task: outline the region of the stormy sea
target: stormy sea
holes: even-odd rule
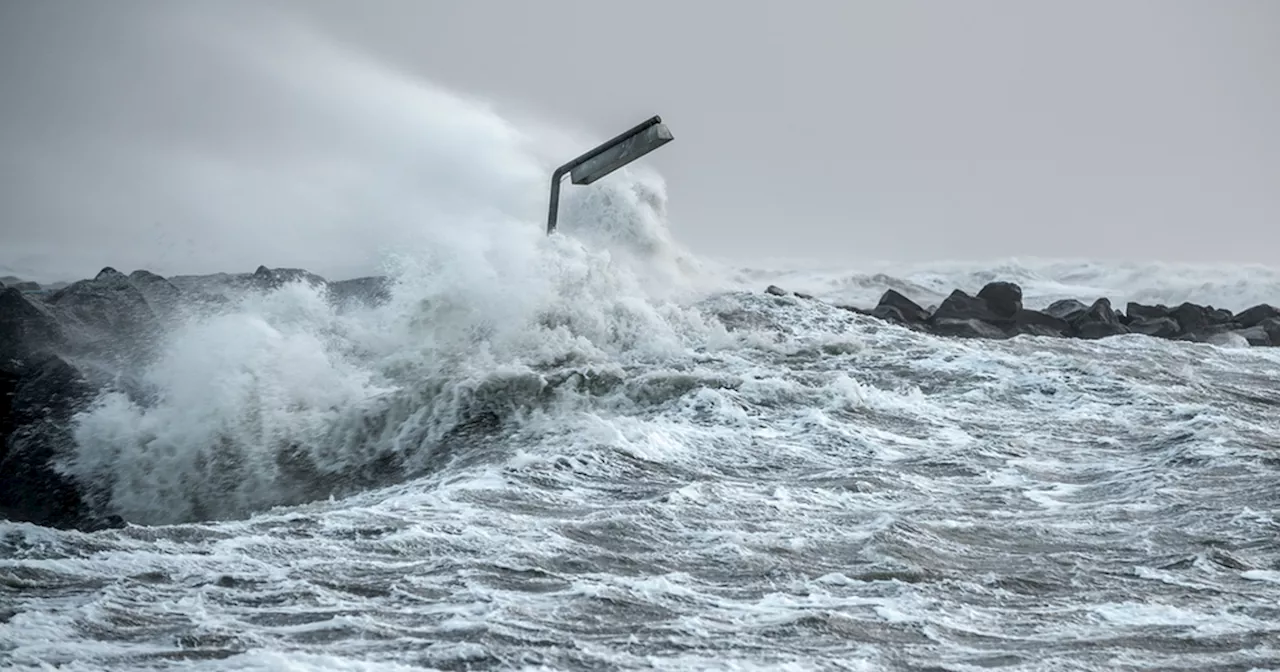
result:
[[[1280,319],[1238,321],[1254,305],[1280,302],[1280,269],[1255,266],[1029,259],[914,264],[733,262],[689,251],[660,179],[637,168],[565,193],[559,233],[544,235],[547,162],[517,158],[507,125],[458,121],[461,112],[399,80],[310,66],[322,119],[352,127],[297,144],[318,155],[264,165],[255,156],[195,162],[152,174],[156,194],[192,194],[207,231],[241,222],[235,239],[262,247],[275,221],[290,245],[334,264],[388,240],[375,273],[341,274],[302,262],[308,272],[198,265],[210,244],[163,268],[80,247],[76,277],[27,261],[7,269],[0,322],[27,363],[0,362],[7,438],[0,466],[8,519],[0,521],[0,670],[201,670],[377,672],[456,670],[1280,670],[1280,347]],[[1022,333],[1005,338],[965,337],[868,314],[890,289],[928,309],[997,281],[1018,284],[1021,305],[1036,311],[1075,298],[1099,339]],[[1232,327],[1210,338],[1157,337],[1137,330],[1210,329],[1212,320]],[[285,208],[251,211],[252,201],[281,194],[305,204],[282,224]],[[1128,303],[1183,307],[1148,319],[1123,314]],[[63,500],[19,488],[60,483]],[[257,145],[225,142],[227,153]]]
[[[951,338],[914,330],[840,307],[871,306],[887,287],[934,305],[956,287],[972,292],[994,278],[1020,283],[1028,307],[1077,296],[1167,304],[1193,300],[1236,310],[1280,296],[1280,272],[1265,269],[1040,261],[842,270],[726,267],[683,252],[635,184],[623,183],[577,203],[580,232],[546,237],[532,223],[485,242],[403,257],[389,272],[382,301],[335,303],[307,279],[241,290],[223,276],[169,278],[178,289],[223,297],[173,308],[150,355],[73,416],[58,467],[125,524],[87,532],[0,521],[0,668],[19,670],[764,670],[1259,670],[1280,667],[1280,348],[1170,340],[1132,333],[1094,340],[1019,335],[1008,339]],[[763,293],[768,283],[814,296]]]

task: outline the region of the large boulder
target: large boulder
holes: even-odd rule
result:
[[[40,525],[62,528],[93,529],[119,521],[100,519],[88,510],[75,483],[58,471],[53,463],[72,447],[70,423],[73,415],[91,400],[93,389],[70,363],[57,355],[41,354],[20,365],[0,365],[0,517],[10,520],[31,522]]]
[[[1066,337],[1072,333],[1072,327],[1068,322],[1042,311],[1024,309],[1017,312],[1015,317],[1013,331],[1018,334],[1035,336]]]
[[[888,289],[881,297],[877,305],[872,311],[872,315],[887,320],[912,324],[918,324],[926,322],[930,315],[928,311],[910,299],[893,289]]]
[[[1098,299],[1082,314],[1077,315],[1072,322],[1078,336],[1085,339],[1098,339],[1116,335],[1129,333],[1129,328],[1122,324],[1117,314],[1112,307],[1109,299],[1104,297]]]
[[[1271,343],[1276,346],[1280,346],[1280,317],[1273,317],[1264,320],[1258,324],[1268,335]]]
[[[328,283],[328,295],[332,303],[339,306],[348,306],[354,303],[372,306],[382,305],[391,298],[391,282],[388,278],[380,276],[371,276]]]
[[[1250,346],[1259,347],[1265,347],[1275,345],[1270,335],[1262,325],[1258,324],[1250,327],[1236,330],[1232,332],[1245,339]]]
[[[944,317],[932,320],[930,325],[931,331],[939,335],[957,337],[970,338],[1003,339],[1009,336],[1002,328],[978,319],[968,319],[960,318]]]
[[[0,365],[12,360],[24,360],[35,353],[61,346],[63,339],[63,330],[52,311],[36,299],[29,298],[15,287],[0,288]]]
[[[1243,328],[1247,329],[1259,325],[1265,320],[1275,318],[1280,318],[1280,310],[1268,304],[1259,304],[1243,311],[1236,315],[1234,321]]]
[[[139,291],[157,316],[164,317],[172,316],[178,309],[184,297],[182,290],[168,280],[161,276],[146,270],[136,270],[128,276],[129,282]]]
[[[1172,309],[1162,304],[1154,305],[1146,305],[1134,302],[1129,302],[1126,306],[1125,313],[1131,323],[1140,320],[1152,320],[1172,317]]]
[[[986,284],[978,293],[976,297],[983,300],[992,313],[1001,318],[1012,319],[1023,309],[1022,296],[1022,289],[1015,283],[1003,281],[997,281]]]
[[[142,292],[128,277],[109,267],[104,269],[93,279],[76,282],[50,295],[48,299],[65,331],[67,340],[77,351],[111,359],[134,359],[145,356],[150,345],[158,334],[161,326],[156,313]]]
[[[1171,311],[1173,317],[1179,324],[1183,333],[1192,334],[1205,331],[1212,323],[1208,308],[1188,302],[1184,302]]]
[[[1051,303],[1043,312],[1046,314],[1069,323],[1072,323],[1089,310],[1089,307],[1075,299],[1064,299]]]
[[[286,284],[302,281],[314,286],[324,287],[328,285],[327,279],[303,269],[283,268],[270,269],[265,266],[259,266],[255,271],[252,277],[252,283],[256,288],[266,290],[275,289]]]
[[[969,295],[962,290],[956,289],[935,309],[929,319],[932,324],[936,324],[942,320],[977,320],[993,324],[1012,321],[1008,318],[1003,318],[992,311],[985,300]]]
[[[1181,329],[1177,321],[1170,317],[1141,317],[1133,318],[1128,326],[1130,332],[1155,337],[1170,339],[1179,335]]]

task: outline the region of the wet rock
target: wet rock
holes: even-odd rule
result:
[[[1187,302],[1179,305],[1172,312],[1172,316],[1179,324],[1183,333],[1189,334],[1203,331],[1211,324],[1209,312],[1205,307]]]
[[[1166,306],[1162,305],[1146,305],[1133,302],[1129,302],[1126,306],[1125,312],[1131,323],[1141,319],[1152,320],[1172,317],[1172,310]]]
[[[0,514],[2,518],[61,528],[94,528],[102,525],[86,508],[76,484],[52,467],[52,462],[72,446],[70,423],[72,415],[87,404],[92,395],[92,389],[69,362],[56,355],[44,354],[18,366],[0,366]]]
[[[766,288],[765,292],[770,295],[777,296],[788,296],[789,292],[775,285],[770,285]]]
[[[328,283],[324,278],[303,269],[281,268],[272,269],[260,265],[255,271],[251,279],[252,285],[259,289],[268,290],[275,289],[290,283],[302,281],[314,286],[326,287]]]
[[[1009,321],[1007,317],[1003,319],[992,311],[985,300],[970,295],[958,289],[952,292],[938,307],[930,317],[930,322],[936,324],[941,320],[976,320],[992,324]]]
[[[1077,336],[1082,339],[1095,340],[1130,333],[1130,329],[1117,321],[1116,323],[1092,322],[1084,322],[1079,325],[1077,329]]]
[[[1036,336],[1067,337],[1072,333],[1072,327],[1068,322],[1042,311],[1023,309],[1017,312],[1014,322],[1014,333]]]
[[[1181,329],[1177,321],[1170,317],[1140,317],[1134,319],[1128,326],[1131,333],[1136,333],[1159,338],[1174,338],[1179,334]]]
[[[1267,347],[1275,344],[1266,330],[1261,324],[1238,330],[1232,332],[1243,338],[1250,346],[1257,347]]]
[[[1272,317],[1264,320],[1258,324],[1267,333],[1272,344],[1276,346],[1280,346],[1280,317]]]
[[[1209,326],[1233,325],[1234,321],[1234,316],[1231,310],[1216,308],[1210,306],[1206,308],[1206,316]]]
[[[148,346],[158,334],[160,325],[155,312],[142,293],[127,277],[112,268],[106,267],[94,279],[76,282],[50,295],[48,300],[62,326],[68,342],[81,351],[115,359],[129,359],[144,356]]]
[[[52,311],[38,300],[27,297],[18,288],[8,287],[0,290],[0,364],[13,360],[23,360],[35,353],[60,346],[63,341],[63,330]]]
[[[882,316],[876,312],[886,308],[885,313],[895,315],[893,321],[908,323],[922,323],[929,319],[930,313],[910,299],[893,289],[888,289],[881,297],[875,309],[873,309],[872,314],[883,319],[891,319]]]
[[[170,316],[175,313],[184,297],[183,292],[173,283],[161,276],[146,270],[136,270],[128,276],[129,282],[139,291],[150,306],[155,314],[159,316]]]
[[[1129,328],[1121,323],[1118,316],[1112,307],[1109,298],[1098,298],[1083,314],[1077,315],[1072,321],[1078,337],[1086,339],[1097,339],[1129,333]]]
[[[999,317],[1009,319],[1013,318],[1023,309],[1022,298],[1022,291],[1019,285],[1011,282],[995,281],[987,284],[978,292],[977,297],[985,302],[990,311]]]
[[[328,295],[331,302],[339,306],[350,305],[355,302],[369,306],[378,306],[383,304],[391,298],[391,282],[387,277],[372,276],[328,283]]]
[[[907,319],[899,308],[892,305],[879,305],[870,311],[870,315],[882,320],[899,324],[907,324]]]
[[[934,319],[931,323],[931,331],[939,335],[968,338],[999,339],[1007,338],[1008,334],[1000,328],[983,320],[945,317]]]
[[[1043,312],[1051,316],[1070,323],[1074,322],[1076,319],[1088,311],[1089,307],[1077,300],[1073,299],[1063,299],[1050,304]]]
[[[1243,328],[1248,328],[1256,326],[1268,319],[1276,318],[1280,318],[1280,310],[1268,304],[1259,304],[1243,311],[1236,316],[1234,321]]]

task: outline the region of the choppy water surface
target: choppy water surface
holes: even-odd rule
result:
[[[1280,392],[1280,351],[1165,342],[1135,336],[1088,342],[1019,337],[1006,343],[948,340],[904,331],[818,302],[721,291],[685,304],[649,304],[626,317],[623,300],[597,309],[612,315],[609,329],[581,326],[555,361],[494,357],[490,373],[464,375],[472,406],[493,416],[460,437],[416,444],[435,459],[410,480],[344,497],[210,521],[145,526],[85,535],[10,524],[0,525],[0,661],[16,669],[570,669],[1268,669],[1280,665]],[[121,498],[123,509],[136,512],[148,495],[161,504],[173,494],[159,488]],[[94,423],[126,411],[104,405]],[[135,425],[161,411],[133,409]]]

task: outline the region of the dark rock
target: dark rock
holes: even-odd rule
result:
[[[994,313],[983,299],[971,296],[958,289],[952,292],[938,307],[929,318],[931,323],[935,323],[939,320],[978,320],[994,324],[1011,321],[1007,318],[1003,319]]]
[[[977,294],[977,298],[984,300],[989,309],[997,316],[1008,319],[1016,316],[1023,309],[1022,298],[1022,291],[1019,285],[1011,282],[997,281],[986,284]]]
[[[1128,327],[1121,323],[1117,314],[1112,307],[1109,299],[1104,297],[1098,299],[1082,313],[1076,313],[1071,319],[1077,337],[1088,339],[1097,339],[1121,334],[1130,333]]]
[[[183,298],[183,292],[173,283],[161,276],[146,270],[136,270],[128,276],[129,282],[138,290],[157,315],[166,316],[172,315],[178,308]]]
[[[793,292],[793,295],[798,298],[806,300],[810,300],[814,298],[813,295],[796,291],[798,292]]]
[[[68,342],[81,351],[114,358],[131,358],[144,355],[147,347],[158,333],[160,325],[155,312],[139,289],[124,275],[108,267],[102,270],[95,279],[76,282],[52,294],[48,299],[63,326]]]
[[[1168,318],[1172,317],[1172,310],[1166,306],[1162,305],[1156,305],[1154,306],[1141,304],[1134,302],[1129,302],[1126,307],[1125,312],[1131,323],[1140,319],[1151,319]]]
[[[872,316],[885,321],[901,324],[907,323],[906,318],[898,307],[891,305],[877,305],[870,313]]]
[[[1074,299],[1064,299],[1051,303],[1043,312],[1046,314],[1064,321],[1071,323],[1088,311],[1088,307],[1079,301]]]
[[[270,269],[264,266],[259,266],[255,271],[252,277],[252,282],[255,287],[266,290],[275,289],[290,283],[302,281],[314,286],[327,286],[328,282],[323,278],[304,269],[298,269],[284,268]]]
[[[1256,326],[1265,320],[1280,317],[1280,310],[1268,304],[1261,304],[1245,310],[1238,314],[1235,318],[1235,322],[1245,329]]]
[[[1177,320],[1184,333],[1193,333],[1202,331],[1211,324],[1208,311],[1205,307],[1185,302],[1172,310],[1172,317]]]
[[[769,285],[765,291],[768,294],[775,296],[788,296],[790,293],[775,285]]]
[[[1130,333],[1130,328],[1117,321],[1113,323],[1109,322],[1103,322],[1085,321],[1080,323],[1077,327],[1077,334],[1079,338],[1086,339],[1098,339]]]
[[[1234,316],[1231,310],[1226,309],[1206,307],[1206,316],[1209,326],[1226,325],[1230,325],[1234,323]]]
[[[1161,338],[1175,338],[1182,330],[1177,321],[1170,317],[1160,317],[1146,318],[1140,317],[1135,319],[1128,325],[1130,332]]]
[[[1261,326],[1268,335],[1273,345],[1280,346],[1280,317],[1267,318],[1261,322],[1256,326]]]
[[[1245,339],[1251,346],[1258,347],[1265,347],[1274,345],[1273,341],[1264,327],[1259,324],[1247,328],[1235,330],[1233,333],[1237,334]]]
[[[1008,337],[1004,330],[994,325],[978,319],[968,319],[947,317],[935,318],[931,322],[931,330],[938,335],[968,338],[1003,339]]]
[[[63,341],[63,331],[52,311],[37,300],[30,299],[15,287],[0,289],[0,365],[9,360],[22,360],[37,352],[60,346]]]
[[[872,316],[872,311],[852,305],[844,304],[838,304],[834,307],[865,316]]]
[[[89,401],[92,391],[73,366],[59,356],[45,354],[19,366],[0,367],[0,476],[0,518],[62,528],[88,528],[100,526],[86,508],[75,483],[57,471],[52,462],[71,446],[70,418]]]
[[[911,323],[922,323],[929,319],[929,312],[910,299],[893,289],[889,289],[884,292],[877,305],[877,310],[883,307],[895,309],[898,317],[896,321]],[[876,314],[874,309],[871,314]]]
[[[1117,314],[1112,307],[1109,299],[1104,297],[1096,300],[1079,319],[1083,321],[1116,325],[1121,325]]]
[[[351,302],[358,302],[371,306],[381,305],[391,298],[391,283],[386,277],[374,276],[346,280],[329,283],[328,292],[331,302],[338,305],[347,305]]]
[[[1065,337],[1072,333],[1072,326],[1066,321],[1041,311],[1022,309],[1016,314],[1014,325],[1014,331],[1019,334],[1038,336]]]

